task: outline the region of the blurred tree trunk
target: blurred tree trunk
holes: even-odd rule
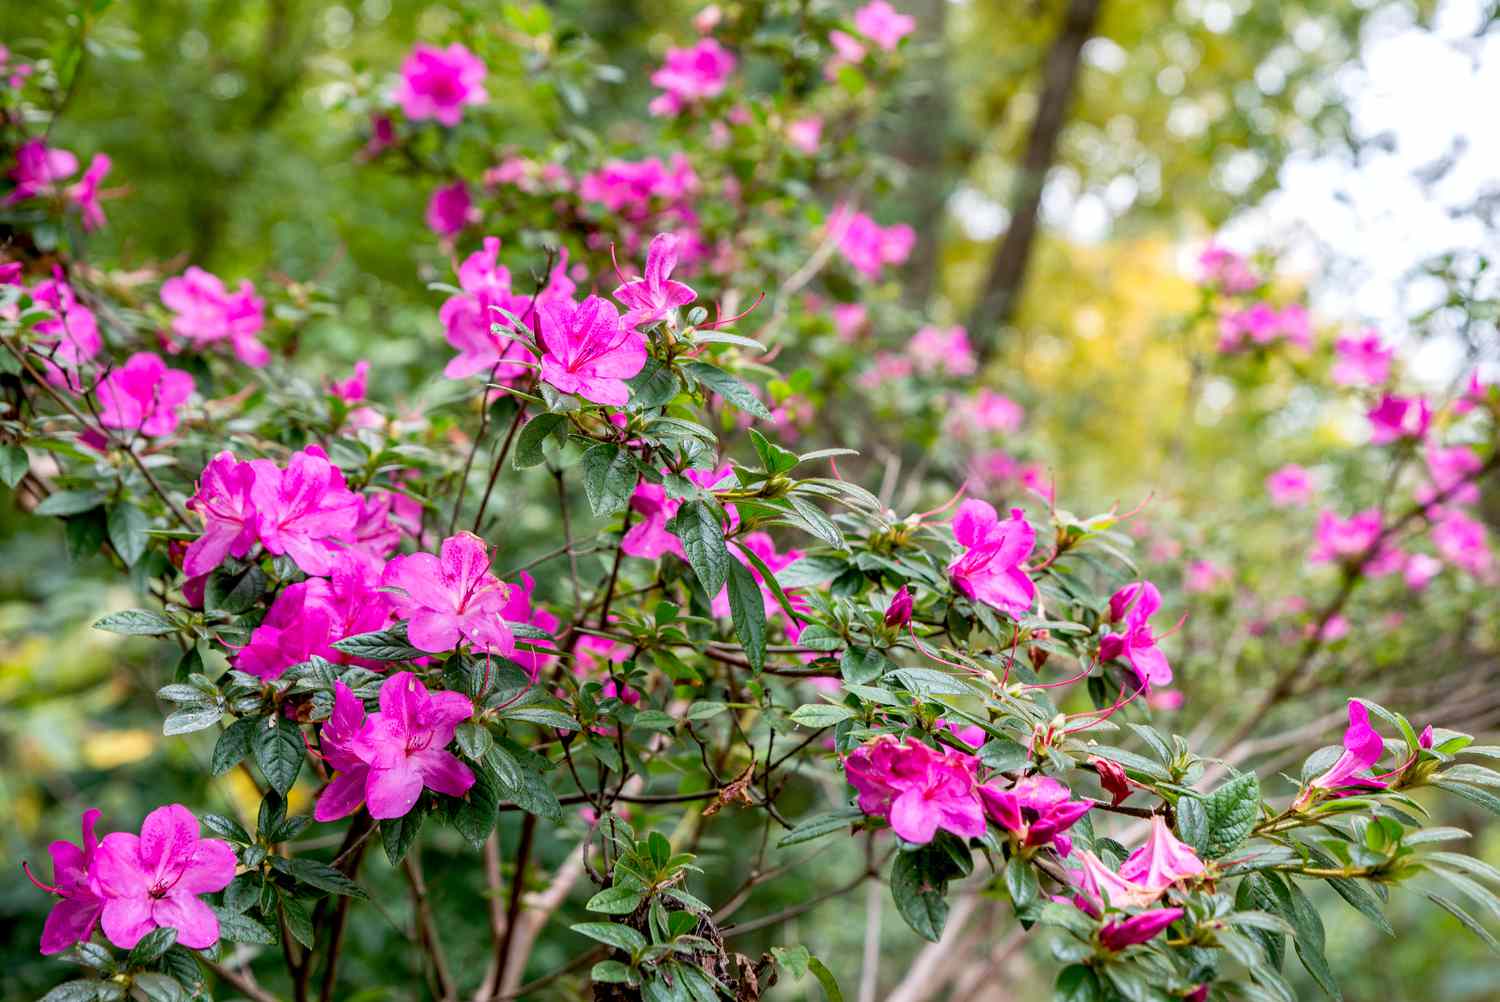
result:
[[[1021,295],[1036,238],[1041,197],[1047,174],[1055,159],[1058,140],[1064,126],[1079,72],[1083,46],[1094,33],[1103,0],[1068,0],[1061,27],[1053,42],[1045,64],[1037,109],[1011,199],[1009,227],[990,261],[987,276],[969,318],[968,328],[977,341],[982,358],[992,353],[999,339],[999,329],[1013,320]]]
[[[915,42],[932,46],[936,54],[926,60],[922,75],[927,87],[915,97],[903,120],[905,125],[891,151],[905,165],[915,183],[910,185],[912,221],[918,238],[906,273],[905,290],[907,302],[917,309],[924,305],[935,291],[939,274],[939,252],[952,173],[949,166],[950,91],[944,51],[949,0],[907,0],[902,9],[916,18]]]

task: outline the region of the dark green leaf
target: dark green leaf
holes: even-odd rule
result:
[[[939,941],[948,913],[948,905],[945,897],[947,881],[934,881],[923,864],[924,853],[898,852],[890,875],[891,892],[899,913],[911,928],[925,939],[934,942]]]
[[[223,715],[223,710],[215,703],[202,703],[182,706],[167,716],[163,724],[163,735],[170,736],[190,733],[216,726]]]
[[[122,635],[159,636],[175,633],[178,629],[173,624],[157,613],[142,609],[130,609],[108,615],[93,623],[93,628]]]
[[[249,917],[225,908],[210,906],[214,910],[219,922],[221,939],[228,942],[268,945],[275,943],[276,938],[269,929]]]
[[[721,396],[730,403],[753,416],[766,420],[771,419],[771,413],[751,389],[734,376],[715,366],[696,361],[685,364],[684,369],[689,376]]]
[[[152,963],[175,944],[177,937],[177,929],[170,927],[158,927],[149,932],[130,950],[126,962],[129,967],[140,967]]]
[[[29,457],[24,448],[18,445],[11,444],[0,447],[0,480],[13,490],[29,471]]]
[[[62,491],[51,494],[33,509],[35,514],[45,516],[68,516],[80,514],[91,510],[101,504],[104,499],[102,494],[92,491]]]
[[[704,501],[691,500],[682,504],[668,529],[681,541],[685,553],[706,594],[712,598],[723,589],[727,580],[731,558],[725,543],[721,522],[714,508]]]
[[[256,728],[255,721],[248,719],[237,719],[220,734],[214,749],[211,762],[211,771],[215,777],[223,775],[243,761],[251,752],[251,737]]]
[[[1055,983],[1053,998],[1054,1002],[1100,1002],[1104,998],[1101,984],[1092,968],[1080,964],[1076,964],[1065,968],[1060,972]]]
[[[277,867],[298,882],[306,884],[331,894],[367,900],[368,895],[359,885],[343,873],[331,866],[317,861],[303,858],[281,860]]]
[[[512,465],[518,470],[537,466],[544,462],[545,458],[542,448],[544,441],[566,422],[566,415],[551,413],[542,413],[529,420],[518,435],[512,457]]]
[[[149,521],[144,513],[132,504],[122,502],[108,508],[106,522],[108,534],[111,545],[127,566],[133,566],[145,552],[148,540]]]
[[[629,955],[645,948],[647,944],[645,937],[635,929],[619,923],[607,922],[576,923],[570,927],[573,931],[598,941],[616,947]]]
[[[304,755],[304,747],[301,733],[298,725],[279,715],[258,725],[251,734],[251,745],[255,762],[272,788],[284,797],[292,786],[301,767]]]
[[[679,379],[669,366],[657,359],[650,359],[638,374],[627,382],[631,392],[628,410],[637,411],[665,405],[675,397],[679,390]]]
[[[605,914],[628,915],[634,912],[645,897],[645,891],[627,886],[613,886],[597,893],[586,902],[585,906],[588,910]]]
[[[597,443],[585,452],[581,461],[585,491],[593,513],[597,518],[611,515],[624,508],[634,490],[637,477],[636,467],[630,453],[611,443]]]
[[[730,563],[727,587],[731,612],[737,637],[753,670],[758,673],[764,666],[766,650],[766,622],[765,609],[760,588],[748,568],[733,559]]]
[[[349,637],[338,641],[332,645],[334,649],[349,655],[375,661],[405,661],[424,656],[426,653],[408,643],[404,637],[390,631],[379,631]]]
[[[402,860],[419,833],[427,812],[421,801],[418,806],[401,818],[382,820],[380,824],[382,843],[388,859],[393,866],[398,865]]]

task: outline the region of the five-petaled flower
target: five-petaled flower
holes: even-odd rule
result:
[[[486,74],[485,64],[462,44],[454,43],[443,49],[419,43],[401,66],[401,78],[392,95],[408,118],[414,120],[435,119],[444,126],[453,127],[460,123],[465,106],[484,104],[489,99],[483,85]]]
[[[954,537],[965,550],[948,568],[950,579],[958,591],[971,600],[985,603],[1013,616],[1023,615],[1035,602],[1036,587],[1022,566],[1034,547],[1035,532],[1019,508],[1012,508],[1010,519],[1001,522],[993,506],[981,500],[971,499],[961,504],[953,521]]]
[[[624,281],[613,293],[614,298],[628,308],[621,321],[625,327],[636,329],[654,324],[677,308],[693,302],[697,294],[691,287],[670,278],[679,258],[678,237],[668,233],[660,233],[653,238],[648,248],[646,270],[643,278]]]
[[[409,642],[419,649],[434,653],[450,651],[466,640],[478,651],[509,656],[515,652],[514,635],[503,617],[511,586],[502,583],[490,569],[488,552],[482,539],[468,532],[461,532],[442,541],[439,557],[426,552],[395,558],[385,568],[381,583],[395,592],[393,597],[396,615],[407,622]]]
[[[900,741],[886,734],[852,751],[845,761],[846,777],[859,793],[858,804],[865,813],[888,818],[892,829],[906,841],[921,844],[930,842],[940,828],[963,838],[980,837],[986,828],[976,782],[977,758],[952,749],[937,750],[912,738]]]
[[[1061,856],[1067,857],[1072,851],[1072,840],[1064,833],[1091,809],[1092,803],[1086,800],[1074,801],[1067,787],[1051,777],[1033,775],[1022,778],[1011,789],[1003,789],[993,783],[980,787],[979,793],[987,815],[1004,829],[1015,835],[1020,845],[1030,847],[1053,845]]]
[[[1161,594],[1151,582],[1143,581],[1124,586],[1112,595],[1109,602],[1110,622],[1121,624],[1121,632],[1107,634],[1101,638],[1099,652],[1102,661],[1122,657],[1131,667],[1144,687],[1169,685],[1173,676],[1167,658],[1159,647],[1148,621],[1161,607]]]
[[[90,881],[99,843],[94,831],[101,812],[92,808],[84,811],[81,817],[81,844],[77,845],[63,840],[54,841],[47,847],[53,863],[53,885],[46,885],[33,876],[29,867],[23,862],[23,871],[36,887],[59,897],[49,913],[44,925],[40,943],[41,954],[55,954],[91,938],[105,903]]]
[[[577,304],[561,298],[540,303],[539,336],[546,350],[541,360],[541,378],[561,392],[575,394],[595,403],[622,407],[629,400],[629,391],[625,381],[639,373],[645,366],[648,356],[644,337],[622,323],[616,306],[592,294]]]
[[[248,280],[242,281],[236,292],[230,293],[219,277],[193,265],[183,275],[167,279],[160,289],[160,300],[174,313],[171,330],[194,346],[199,348],[224,340],[228,340],[236,356],[245,364],[254,367],[264,367],[269,361],[269,352],[257,338],[264,325],[264,303]]]
[[[97,390],[100,423],[106,427],[122,429],[151,437],[167,435],[176,430],[179,422],[178,409],[192,394],[194,387],[192,376],[186,371],[169,368],[160,356],[150,352],[140,352],[131,356],[123,366],[112,370],[100,383]]]

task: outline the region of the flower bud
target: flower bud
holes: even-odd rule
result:
[[[894,595],[887,608],[884,615],[884,622],[888,627],[899,628],[906,626],[911,620],[913,611],[913,600],[908,586],[903,585]]]

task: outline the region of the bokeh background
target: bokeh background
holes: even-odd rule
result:
[[[1208,235],[1277,255],[1287,288],[1307,297],[1326,329],[1375,325],[1405,348],[1415,377],[1440,387],[1494,350],[1493,318],[1468,327],[1440,312],[1449,283],[1427,273],[1435,255],[1462,276],[1500,248],[1499,14],[1494,3],[1361,0],[900,0],[919,21],[905,84],[879,96],[880,219],[911,223],[919,237],[895,297],[936,320],[1003,332],[978,379],[1021,400],[1029,414],[1025,451],[1081,512],[1154,494],[1160,521],[1194,525],[1191,534],[1147,539],[1223,566],[1225,583],[1196,596],[1174,654],[1185,699],[1170,727],[1183,733],[1210,726],[1262,662],[1244,629],[1257,603],[1315,588],[1301,562],[1308,529],[1270,511],[1260,486],[1266,468],[1358,445],[1357,411],[1310,396],[1298,365],[1268,365],[1230,378],[1205,370],[1182,319],[1199,305],[1191,264]],[[142,0],[114,5],[91,29],[87,66],[53,138],[62,147],[109,150],[121,194],[90,254],[113,267],[176,270],[189,260],[218,274],[308,290],[300,351],[316,377],[371,360],[377,396],[398,396],[430,374],[441,341],[431,240],[421,220],[428,186],[357,161],[363,95],[390,73],[413,43],[477,19],[504,18],[531,4],[289,0]],[[83,803],[129,819],[172,799],[227,813],[254,803],[251,790],[202,779],[212,740],[164,740],[140,698],[164,671],[157,647],[90,630],[99,614],[136,604],[128,586],[101,564],[74,559],[53,523],[0,509],[0,763],[0,999],[34,999],[59,973],[34,947],[47,902],[19,877],[15,864],[72,830]],[[1420,899],[1394,896],[1392,941],[1346,909],[1329,905],[1329,957],[1349,999],[1500,999],[1500,961]],[[576,113],[580,125],[604,134],[645,105],[648,74],[699,6],[663,0],[557,1],[546,6],[596,39],[599,58],[621,72]],[[1441,624],[1465,621],[1461,671],[1446,684],[1486,683],[1497,670],[1493,632],[1473,587],[1438,593],[1420,634],[1392,631],[1336,649],[1349,666],[1381,665],[1416,687]],[[970,927],[966,975],[936,998],[1045,999],[1051,981],[999,917]],[[812,911],[781,937],[826,958],[851,994],[865,937],[863,900]],[[74,8],[58,0],[0,0],[0,43],[44,59],[69,33]],[[490,96],[518,145],[540,144],[558,124],[518,86],[528,70],[521,60],[491,67]],[[379,986],[404,964],[379,914],[364,914],[352,927],[350,982]],[[456,840],[429,853],[428,876],[439,899],[482,907]],[[917,955],[917,943],[886,908],[880,983],[893,990]],[[818,869],[769,890],[765,910],[811,897],[843,876]],[[443,932],[456,958],[484,949],[486,930],[455,908]],[[1443,820],[1481,833],[1480,852],[1500,864],[1500,829],[1448,802]],[[1465,710],[1486,744],[1500,717],[1481,694]],[[1330,460],[1327,475],[1369,495],[1358,461]],[[538,971],[567,959],[561,940],[537,951]],[[1308,720],[1338,705],[1333,692],[1303,708]],[[402,998],[376,986],[350,998]]]

